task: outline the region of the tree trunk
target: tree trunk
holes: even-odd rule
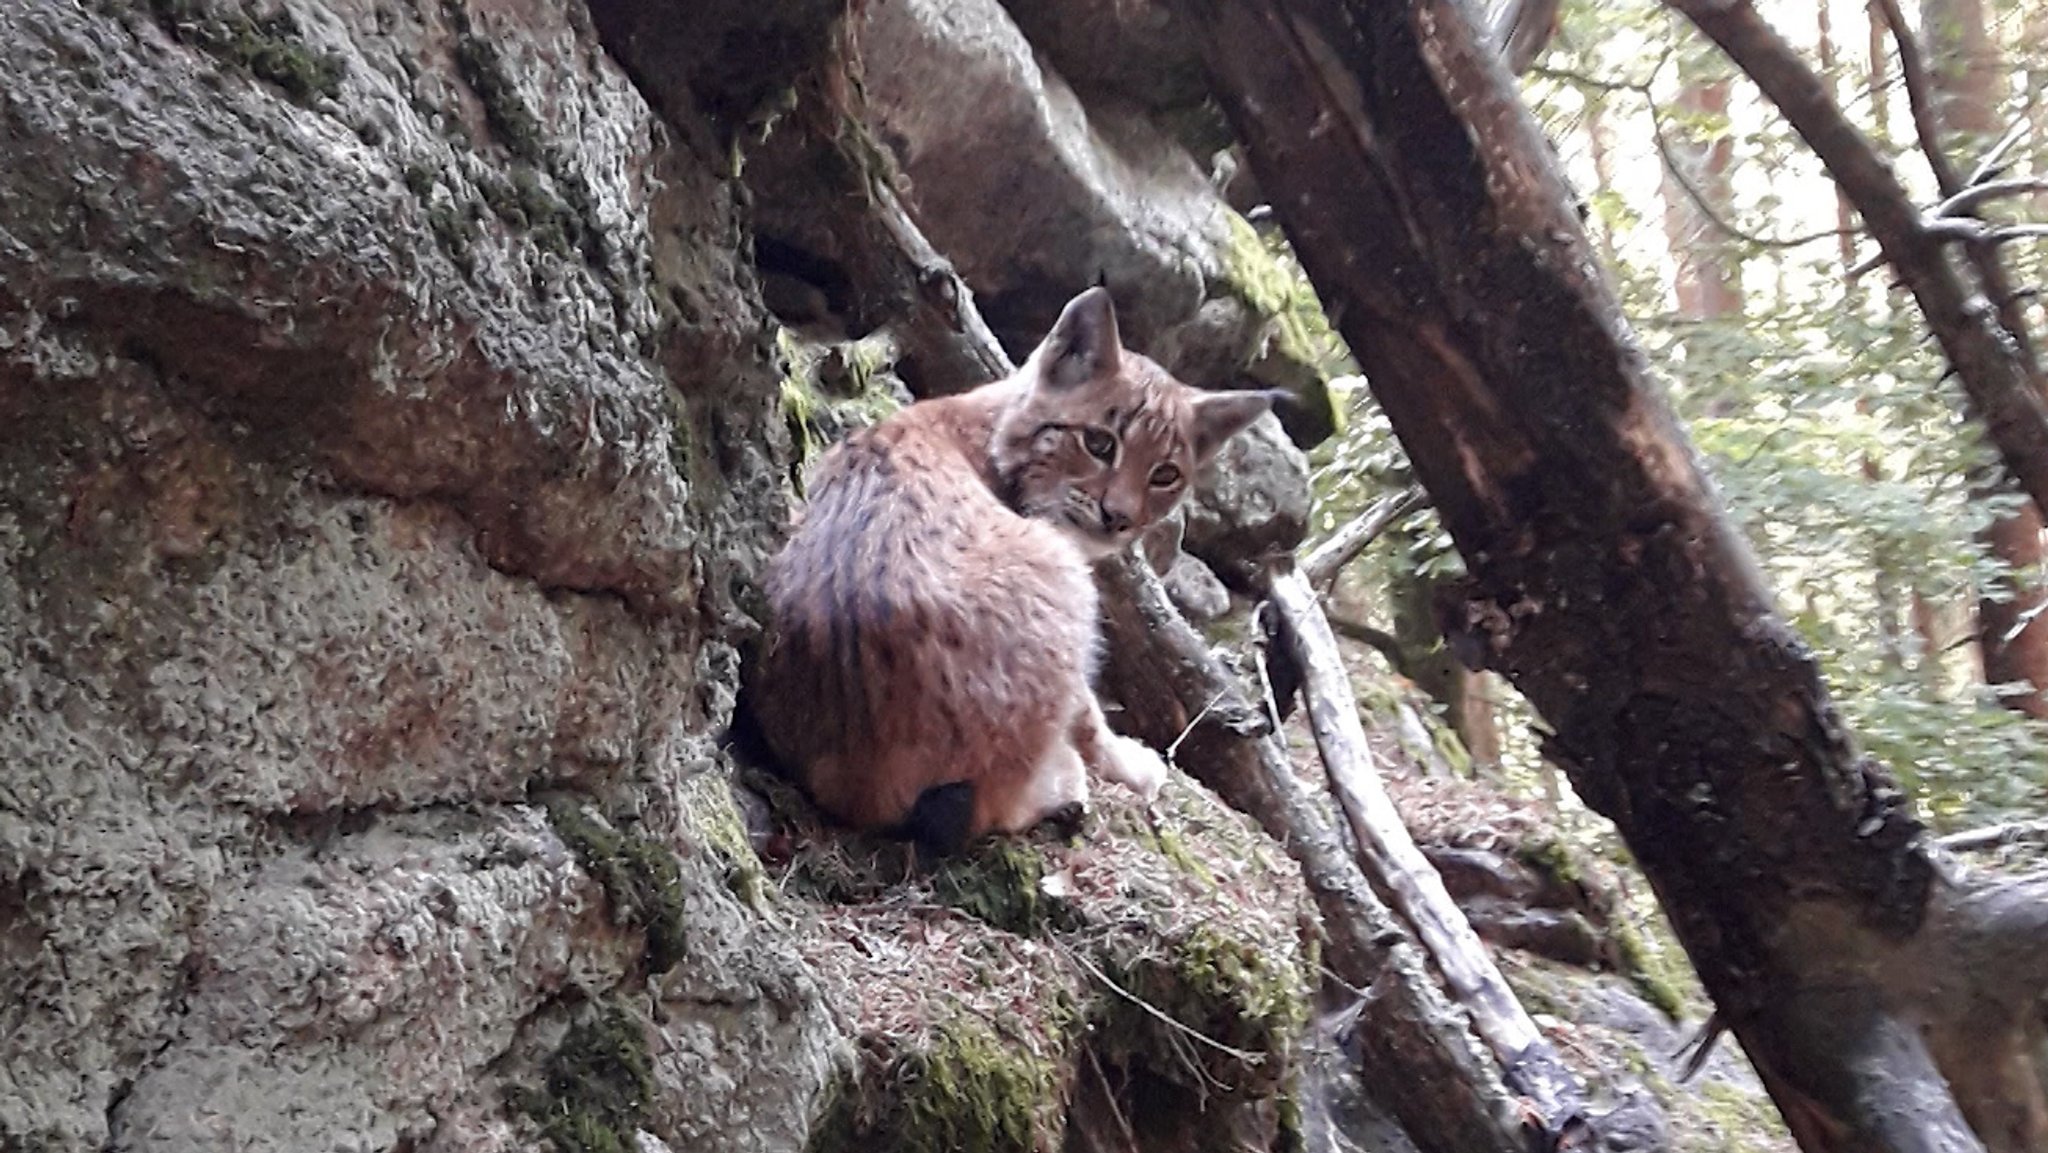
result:
[[[2014,511],[1993,521],[1980,535],[1980,543],[2009,570],[1978,600],[1977,633],[1986,683],[1994,685],[2028,685],[2032,689],[2008,693],[1999,699],[2008,707],[2035,718],[2048,718],[2048,623],[2041,609],[2047,601],[2040,579],[2044,557],[2041,512],[2030,499]],[[1990,35],[1982,0],[1921,0],[1922,38],[1928,52],[1932,97],[1952,158],[1962,161],[1988,143],[1998,130],[1997,91],[2004,65]],[[2005,491],[1999,477],[1991,476],[1974,488],[1980,500],[2000,495]]]
[[[1458,0],[1182,0],[1205,42],[1220,97],[1293,244],[1353,350],[1469,567],[1469,584],[1442,604],[1455,649],[1508,675],[1556,731],[1547,748],[1591,806],[1612,818],[1654,885],[1711,995],[1808,1150],[2040,1148],[2048,1141],[2048,1105],[2027,1056],[2042,1039],[2035,1005],[2048,978],[2047,883],[1984,890],[1938,876],[1904,800],[1880,765],[1856,756],[1808,652],[1778,618],[1744,543],[1722,517],[1691,451],[1648,377],[1589,249],[1544,141]]]
[[[1830,99],[1836,99],[1838,92],[1838,54],[1834,39],[1832,17],[1832,0],[1816,0],[1817,52]],[[1835,188],[1838,255],[1844,269],[1854,267],[1857,262],[1855,251],[1856,239],[1852,232],[1854,221],[1853,207],[1840,188]]]
[[[1401,672],[1444,708],[1445,718],[1468,754],[1475,774],[1485,775],[1498,765],[1501,753],[1498,725],[1482,682],[1485,674],[1461,663],[1445,644],[1434,609],[1437,581],[1409,566],[1398,570],[1389,585],[1389,610],[1394,626],[1394,635],[1407,659]]]
[[[1674,267],[1673,285],[1679,316],[1688,321],[1714,320],[1740,314],[1742,303],[1739,262],[1713,216],[1730,220],[1732,203],[1733,146],[1724,126],[1706,134],[1693,122],[1693,118],[1725,119],[1732,85],[1725,75],[1703,74],[1697,64],[1681,67],[1681,86],[1675,107],[1686,118],[1683,128],[1672,133],[1669,150],[1672,162],[1666,168],[1662,185],[1667,243]]]

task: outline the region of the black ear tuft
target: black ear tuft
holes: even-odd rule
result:
[[[1070,388],[1116,373],[1120,363],[1121,347],[1113,302],[1107,290],[1099,286],[1086,290],[1070,301],[1034,356],[1040,381],[1055,388]]]
[[[1275,399],[1285,394],[1272,391],[1228,391],[1205,394],[1196,400],[1193,431],[1194,451],[1198,466],[1212,459],[1228,440],[1270,410]]]

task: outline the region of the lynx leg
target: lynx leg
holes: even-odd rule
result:
[[[1153,750],[1137,741],[1111,732],[1097,702],[1090,696],[1084,710],[1076,719],[1073,731],[1074,744],[1088,767],[1101,776],[1124,785],[1148,802],[1155,798],[1167,779],[1167,765]]]

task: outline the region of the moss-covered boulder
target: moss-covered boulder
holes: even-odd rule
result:
[[[822,827],[794,793],[777,789],[766,839],[790,851],[770,866],[771,877],[802,910],[802,950],[855,1039],[861,1058],[811,1142],[811,1150],[1056,1150],[1119,1117],[1141,1149],[1201,1148],[1189,1124],[1271,1143],[1287,1120],[1286,1099],[1313,978],[1303,935],[1305,909],[1293,865],[1260,833],[1198,786],[1176,775],[1151,813],[1114,787],[1102,787],[1086,829],[1074,838],[990,838],[956,859],[919,863],[904,847]]]

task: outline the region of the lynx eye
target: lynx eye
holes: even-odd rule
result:
[[[1172,464],[1160,464],[1153,469],[1149,477],[1149,483],[1156,488],[1164,488],[1171,487],[1179,483],[1182,477],[1181,469]]]
[[[1082,443],[1085,450],[1092,456],[1103,462],[1111,462],[1115,456],[1116,441],[1113,435],[1106,431],[1098,428],[1088,428],[1082,431]]]

